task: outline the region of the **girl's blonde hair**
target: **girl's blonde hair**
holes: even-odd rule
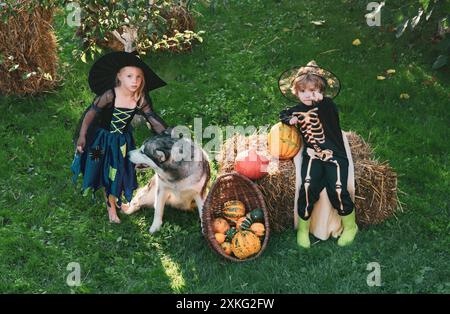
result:
[[[134,97],[136,101],[139,101],[138,106],[140,106],[144,100],[144,97],[142,97],[144,93],[144,88],[146,83],[145,80],[145,76],[143,70],[139,68],[141,70],[142,76],[142,80],[141,84],[139,88],[135,93]],[[116,86],[120,86],[120,81],[118,78],[119,71],[116,76],[115,85]]]
[[[325,89],[326,85],[323,79],[317,75],[311,73],[307,73],[296,77],[293,82],[292,85],[291,90],[292,94],[297,95],[298,91],[304,90],[309,83],[313,84],[314,87],[320,90],[321,93],[323,93]]]
[[[139,88],[135,94],[135,100],[138,101],[139,101],[138,105],[139,107],[142,103],[144,99],[144,97],[142,97],[144,93],[145,81],[145,77],[143,74],[141,84]]]

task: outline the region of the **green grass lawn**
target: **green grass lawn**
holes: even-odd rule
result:
[[[366,26],[366,1],[281,1],[243,0],[230,2],[213,12],[201,5],[196,5],[198,30],[205,30],[204,42],[186,54],[156,54],[147,59],[154,70],[169,82],[168,86],[153,93],[155,108],[169,124],[193,125],[195,117],[203,117],[203,125],[261,125],[277,123],[279,111],[287,105],[278,91],[277,80],[283,69],[314,59],[338,75],[344,86],[336,102],[339,107],[342,129],[355,131],[371,143],[379,160],[388,160],[399,176],[400,201],[405,204],[403,212],[379,225],[362,229],[352,247],[339,248],[334,240],[316,243],[308,252],[297,249],[294,230],[271,235],[267,249],[258,260],[245,263],[229,263],[210,250],[201,234],[197,214],[166,209],[162,230],[154,236],[148,233],[154,210],[146,209],[128,217],[121,216],[122,225],[110,225],[101,196],[96,201],[80,195],[70,182],[70,165],[73,157],[72,134],[81,113],[94,96],[88,89],[87,76],[90,65],[72,59],[70,51],[80,43],[60,15],[55,26],[60,48],[60,56],[64,81],[56,91],[31,98],[0,97],[0,292],[39,293],[114,293],[118,292],[157,293],[417,293],[450,293],[449,155],[450,93],[448,71],[435,72],[430,69],[437,52],[427,36],[405,37],[398,40],[383,28]],[[368,287],[366,280],[369,272],[366,268],[371,261],[381,264],[381,287]],[[66,283],[69,262],[78,262],[81,267],[81,287],[69,287]],[[134,133],[139,144],[149,135],[142,125]],[[383,81],[377,80],[388,69],[395,69],[397,73]],[[151,175],[139,173],[139,183],[144,184]],[[321,27],[310,23],[315,20],[326,20]],[[352,41],[358,37],[363,43],[353,47]],[[409,93],[410,99],[399,99],[401,93]],[[424,84],[433,77],[437,78],[430,84]]]

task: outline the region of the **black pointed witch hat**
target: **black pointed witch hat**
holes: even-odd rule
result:
[[[144,89],[145,93],[167,85],[146,63],[139,58],[135,52],[129,52],[120,51],[108,53],[102,56],[94,63],[90,70],[88,80],[91,90],[97,95],[101,95],[106,91],[114,87],[116,83],[116,77],[121,68],[128,66],[132,66],[140,68],[143,71],[145,80],[145,85]]]

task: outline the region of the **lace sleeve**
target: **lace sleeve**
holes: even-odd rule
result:
[[[114,93],[112,90],[107,90],[104,94],[95,97],[90,107],[86,110],[84,114],[84,118],[82,119],[80,128],[79,132],[79,136],[86,136],[89,127],[96,116],[105,108],[112,103],[114,97]]]
[[[95,97],[92,103],[91,108],[97,112],[102,112],[100,111],[108,105],[112,105],[111,104],[114,98],[114,92],[111,88],[110,90],[108,90],[104,93],[102,95],[98,96]]]
[[[155,132],[159,134],[163,132],[168,127],[167,125],[162,118],[157,115],[153,110],[152,103],[150,98],[148,95],[144,95],[146,96],[142,99],[142,105],[141,103],[140,108],[147,121],[149,122],[152,128]]]

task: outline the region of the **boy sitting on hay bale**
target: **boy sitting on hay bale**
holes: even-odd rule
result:
[[[297,207],[300,218],[298,224],[297,243],[300,247],[309,248],[310,244],[309,236],[311,216],[315,204],[320,198],[321,193],[324,188],[331,203],[342,219],[343,231],[338,241],[339,246],[351,245],[358,230],[355,216],[354,203],[347,188],[347,184],[349,177],[349,162],[354,163],[347,158],[346,149],[339,123],[339,118],[336,106],[331,98],[337,96],[340,84],[338,78],[330,72],[317,66],[316,61],[311,61],[304,67],[297,69],[291,69],[283,73],[280,79],[280,89],[283,95],[290,100],[301,101],[295,106],[280,112],[280,120],[287,125],[298,125],[303,140],[304,146],[302,157],[301,176],[301,184],[298,193]],[[327,86],[327,94],[324,94]],[[351,179],[354,181],[352,172]]]

